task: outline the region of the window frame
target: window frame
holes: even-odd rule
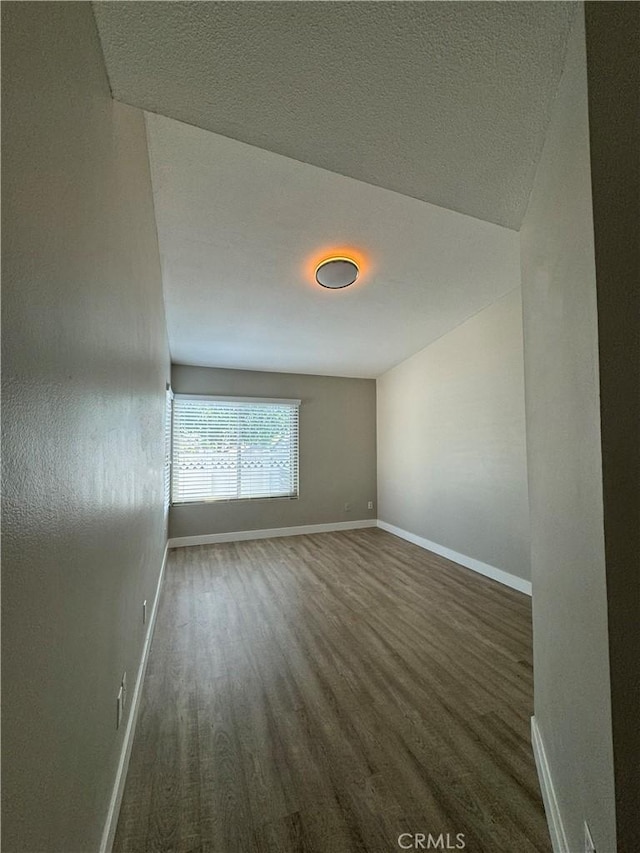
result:
[[[171,506],[171,491],[172,477],[173,455],[173,443],[172,439],[173,429],[173,405],[174,395],[171,386],[167,382],[165,392],[164,431],[164,461],[163,484],[163,491],[164,513],[166,518]]]
[[[172,437],[171,450],[170,507],[184,507],[196,505],[211,505],[244,502],[290,500],[297,500],[300,495],[300,411],[301,400],[288,398],[251,397],[228,395],[186,394],[174,392],[172,396],[171,417],[171,433]],[[206,403],[221,403],[242,404],[260,406],[287,406],[296,410],[295,421],[296,434],[294,440],[295,445],[294,478],[293,482],[294,492],[290,494],[285,494],[232,497],[214,497],[175,501],[174,496],[174,471],[176,467],[176,443],[174,439],[176,428],[176,404],[182,401],[192,401]]]

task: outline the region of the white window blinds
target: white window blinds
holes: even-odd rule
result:
[[[172,407],[173,393],[169,387],[166,391],[165,406],[165,455],[164,478],[164,493],[165,513],[168,511],[170,503],[171,460],[171,431]]]
[[[175,395],[173,405],[173,426],[172,503],[276,497],[295,497],[298,493],[298,409],[300,401],[211,397],[198,397]]]

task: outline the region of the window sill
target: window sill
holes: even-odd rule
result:
[[[294,501],[299,499],[299,495],[293,496],[281,496],[267,497],[245,498],[214,499],[171,503],[171,508],[176,507],[201,506],[211,506],[223,504],[231,504],[282,501]]]

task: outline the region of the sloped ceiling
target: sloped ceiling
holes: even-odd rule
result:
[[[94,7],[111,86],[116,99],[315,166],[516,230],[521,224],[551,104],[560,75],[573,3],[539,2],[96,2]]]
[[[209,366],[346,376],[376,377],[519,285],[519,235],[514,231],[250,146],[164,117],[147,114],[147,123],[155,204],[171,350],[174,362]],[[334,252],[349,252],[360,262],[361,274],[355,285],[344,290],[327,291],[314,283],[314,263]]]

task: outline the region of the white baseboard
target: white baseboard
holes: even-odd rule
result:
[[[378,519],[377,526],[381,529],[393,534],[410,542],[483,575],[530,596],[532,595],[532,587],[531,582],[497,568],[438,544],[405,530]]]
[[[253,530],[180,537],[169,539],[168,547],[172,548],[228,542],[292,536],[328,532],[376,527],[378,522],[374,519],[360,520],[306,525],[289,527]]]
[[[149,616],[149,621],[133,693],[117,771],[106,820],[100,846],[100,853],[111,853],[128,769],[144,680],[156,618],[159,599],[168,553],[168,544],[166,545],[153,603]]]
[[[531,583],[507,572],[459,553],[380,520],[372,519],[359,520],[264,529],[179,537],[169,539],[168,547],[173,548],[229,542],[281,537],[366,528],[378,527],[426,549],[526,594],[531,596]]]
[[[531,737],[534,756],[537,768],[539,781],[553,849],[554,853],[570,853],[568,844],[549,767],[543,742],[535,716],[531,716]]]

